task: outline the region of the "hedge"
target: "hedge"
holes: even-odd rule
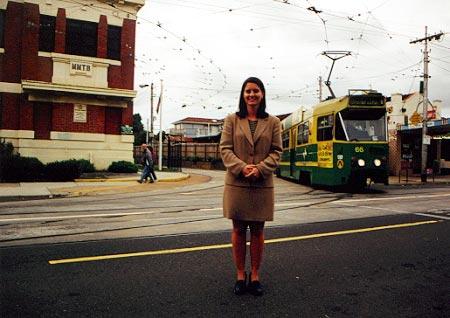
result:
[[[114,161],[116,162],[112,162],[108,169],[109,172],[122,173],[134,173],[138,171],[138,166],[135,164],[131,162],[127,161]]]

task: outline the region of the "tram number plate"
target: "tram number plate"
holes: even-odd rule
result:
[[[364,147],[360,146],[356,146],[358,147],[355,147],[355,152],[358,153],[363,153],[364,151]]]

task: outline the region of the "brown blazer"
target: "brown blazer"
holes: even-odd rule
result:
[[[234,113],[225,118],[220,144],[220,149],[223,162],[226,168],[225,184],[223,202],[223,212],[225,217],[232,219],[251,221],[268,221],[273,220],[274,206],[273,173],[278,165],[282,148],[280,120],[275,116],[259,119],[253,137],[250,130],[248,119],[242,119]],[[261,173],[261,177],[257,180],[253,181],[243,176],[242,169],[248,164],[255,164]]]

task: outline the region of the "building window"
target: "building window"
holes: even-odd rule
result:
[[[0,10],[0,47],[3,48],[4,46],[4,37],[5,19],[5,12],[4,10]]]
[[[120,60],[121,42],[121,28],[117,26],[108,25],[108,29],[107,48],[107,56],[109,59]]]
[[[327,116],[318,117],[317,122],[317,140],[319,141],[332,140],[333,136],[333,115],[325,115]]]
[[[52,16],[44,15],[40,15],[39,42],[39,51],[50,52],[54,52],[55,44],[55,29],[56,17]]]
[[[83,21],[70,19],[67,19],[66,30],[66,53],[75,55],[97,57],[97,24],[92,22]]]
[[[2,119],[3,107],[2,96],[3,96],[1,92],[0,94],[0,130],[2,127]]]

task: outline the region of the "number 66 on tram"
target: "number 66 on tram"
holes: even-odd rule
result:
[[[316,105],[310,110],[298,109],[282,121],[282,130],[283,150],[279,169],[277,171],[277,175],[298,181],[303,184],[334,186],[349,185],[356,188],[361,188],[366,186],[368,182],[388,184],[388,149],[385,99],[383,95],[373,90],[349,90],[348,96],[326,100]]]

